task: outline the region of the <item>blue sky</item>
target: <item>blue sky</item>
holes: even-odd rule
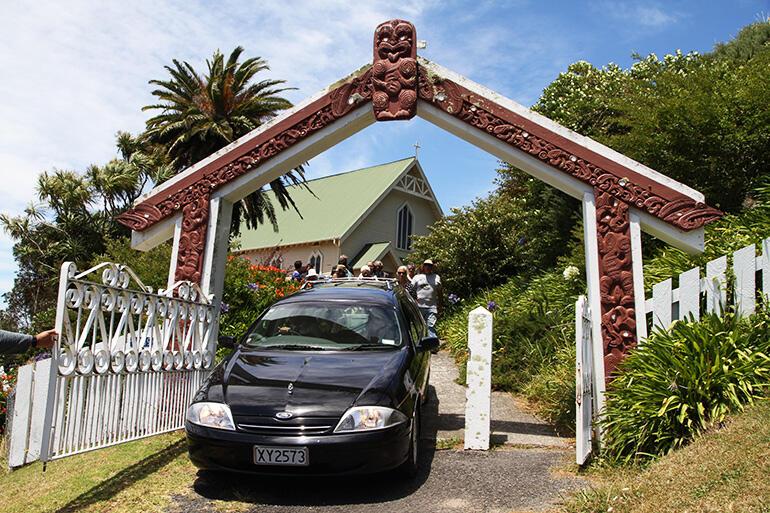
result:
[[[371,60],[372,32],[378,23],[396,17],[414,22],[418,39],[427,40],[427,48],[418,53],[528,107],[536,101],[542,89],[572,62],[584,59],[598,66],[613,62],[627,68],[633,63],[631,53],[664,55],[678,50],[708,52],[716,42],[730,40],[742,27],[770,14],[770,0],[690,1],[539,1],[535,0],[418,2],[304,1],[200,1],[66,2],[41,0],[33,2],[5,2],[0,19],[0,168],[0,212],[17,216],[35,196],[34,185],[38,173],[56,168],[83,171],[88,164],[102,164],[115,156],[114,135],[119,130],[141,132],[148,115],[140,107],[154,102],[148,80],[167,78],[163,67],[173,59],[186,60],[200,70],[216,48],[227,54],[237,45],[245,47],[245,56],[262,56],[272,67],[262,78],[280,78],[298,89],[285,94],[295,104]],[[497,159],[417,118],[408,122],[378,123],[313,159],[308,169],[310,179],[414,155],[414,142],[420,141],[419,158],[444,210],[468,204],[491,189]],[[11,252],[12,242],[5,234],[0,235],[0,294],[11,289],[15,268]]]

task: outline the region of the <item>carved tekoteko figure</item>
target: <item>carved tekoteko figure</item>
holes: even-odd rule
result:
[[[372,71],[373,96],[372,97],[374,114],[378,121],[411,119],[416,113],[417,89],[417,74],[415,28],[411,23],[401,20],[392,20],[379,25],[375,31],[374,44],[374,55]]]

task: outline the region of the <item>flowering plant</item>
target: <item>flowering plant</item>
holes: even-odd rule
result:
[[[575,266],[567,266],[563,272],[563,275],[564,279],[570,281],[575,279],[579,276],[580,272],[579,269]]]
[[[3,434],[3,430],[5,426],[7,402],[7,395],[11,390],[15,383],[15,377],[10,373],[6,373],[4,366],[0,366],[0,436]]]
[[[495,312],[495,311],[497,307],[497,303],[494,301],[489,301],[487,304],[487,309],[491,312]]]
[[[229,256],[226,263],[225,280],[221,309],[219,334],[240,337],[259,315],[263,311],[277,300],[300,289],[301,283],[296,281],[286,281],[286,275],[284,271],[272,266],[252,265],[248,259],[233,256]]]

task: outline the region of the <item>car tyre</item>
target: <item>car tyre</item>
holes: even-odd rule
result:
[[[408,457],[406,461],[397,469],[399,475],[404,478],[410,479],[414,478],[417,474],[419,466],[419,457],[420,453],[419,449],[420,433],[421,425],[420,402],[415,406],[412,428],[410,432],[410,441]]]

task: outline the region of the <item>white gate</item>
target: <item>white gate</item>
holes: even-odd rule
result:
[[[195,283],[179,282],[168,290],[155,293],[143,284],[128,267],[105,263],[79,274],[74,264],[68,262],[62,265],[55,327],[60,336],[53,352],[52,364],[39,364],[36,370],[24,370],[26,388],[20,381],[11,430],[9,466],[14,467],[39,459],[46,461],[182,428],[187,407],[214,362],[215,336],[217,309]],[[88,278],[101,273],[101,284]]]

